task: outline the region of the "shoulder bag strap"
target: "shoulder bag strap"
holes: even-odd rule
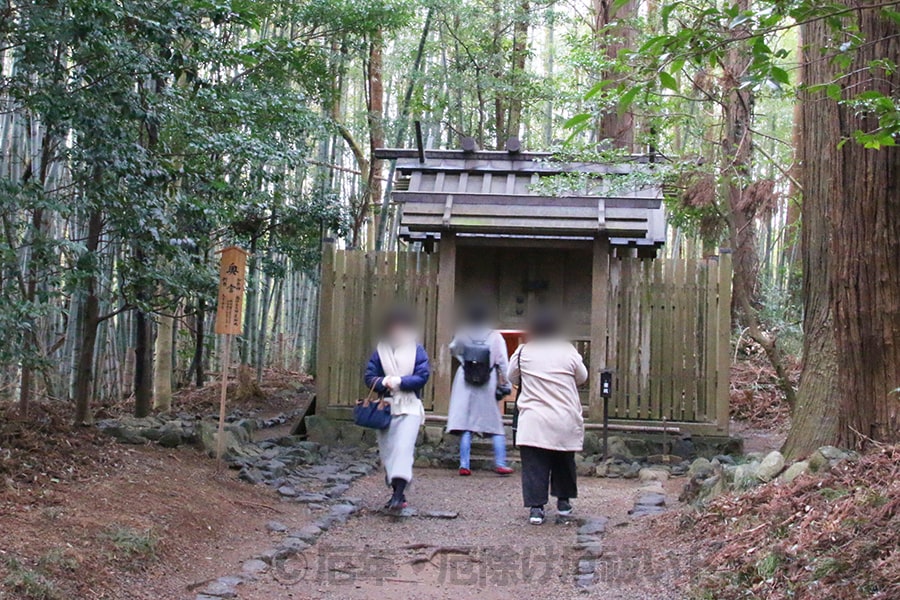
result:
[[[363,399],[362,404],[368,404],[378,396],[374,391],[375,387],[377,383],[380,378],[378,377],[374,377],[371,385],[365,398]]]
[[[522,368],[522,358],[524,351],[524,343],[519,352],[518,359],[518,363],[520,382],[517,391],[516,397],[516,401],[518,401],[524,387],[524,372]]]

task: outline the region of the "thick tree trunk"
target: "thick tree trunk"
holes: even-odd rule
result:
[[[370,138],[370,168],[367,180],[362,182],[365,187],[363,200],[365,215],[372,215],[373,204],[381,198],[381,182],[383,161],[374,157],[375,150],[385,146],[384,117],[383,54],[384,42],[381,32],[376,32],[372,37],[369,55],[368,85],[369,93],[368,119]],[[375,234],[374,221],[370,220],[369,234],[367,238],[366,248],[372,250],[375,246]]]
[[[594,34],[598,50],[604,51],[611,60],[617,59],[620,50],[632,48],[634,39],[634,31],[627,25],[610,28],[611,23],[623,21],[634,15],[637,7],[637,0],[629,0],[620,7],[615,7],[614,0],[593,0],[594,22]],[[613,108],[602,115],[598,125],[598,139],[603,140],[610,140],[614,148],[632,152],[634,148],[634,114],[630,111],[621,112]],[[618,75],[608,72],[601,74],[603,80],[614,80]]]
[[[823,92],[803,95],[796,114],[797,165],[794,172],[803,187],[801,243],[803,272],[804,324],[804,362],[796,404],[793,408],[791,428],[783,450],[790,459],[808,455],[820,446],[837,442],[840,393],[837,383],[837,364],[829,282],[830,270],[829,250],[830,238],[827,198],[835,193],[834,173],[839,164],[838,148],[839,126],[837,104],[828,101]],[[805,84],[814,85],[830,82],[835,75],[828,61],[815,60],[817,54],[806,54],[803,61],[802,79]],[[806,26],[813,29],[813,35],[822,35],[823,23]]]
[[[512,66],[510,77],[511,89],[515,90],[523,84],[528,52],[528,43],[530,4],[528,0],[521,0],[516,15],[513,31]],[[521,94],[514,91],[509,100],[509,116],[506,127],[506,137],[518,137],[520,133],[523,106]]]
[[[134,388],[135,402],[134,413],[136,417],[143,417],[149,415],[153,399],[153,369],[152,336],[153,328],[152,321],[140,306],[135,313],[135,357]],[[155,152],[159,142],[159,129],[156,123],[151,120],[142,124],[141,136],[143,145],[151,152]],[[138,264],[144,264],[147,260],[139,241],[134,248],[135,258]],[[141,285],[137,293],[139,304],[145,304],[149,295]],[[164,83],[158,79],[153,82],[156,94],[163,90]],[[143,91],[146,82],[142,81],[139,85]]]
[[[786,449],[792,455],[802,455],[823,442],[862,448],[867,440],[900,441],[900,398],[893,391],[900,381],[900,198],[896,184],[900,178],[900,149],[868,150],[852,141],[841,143],[859,130],[869,131],[877,126],[851,107],[837,103],[820,92],[805,98],[802,106],[803,136],[803,250],[805,301],[805,359],[798,404]],[[871,73],[868,66],[876,59],[900,60],[900,27],[873,7],[853,13],[865,41],[848,70],[850,75],[839,80],[848,97],[872,89],[891,96],[900,85],[900,73]],[[834,31],[821,20],[803,26],[803,38],[809,50],[804,65],[804,83],[811,85],[833,82],[837,74],[822,56],[822,49],[832,47]]]
[[[201,389],[205,383],[204,360],[205,330],[205,300],[201,297],[198,301],[196,320],[196,334],[194,356],[194,361],[196,381],[196,386]]]
[[[153,408],[162,412],[167,412],[171,410],[172,396],[174,325],[174,318],[169,315],[160,315],[158,319],[157,334],[155,344],[154,377],[153,386]]]
[[[246,291],[246,305],[241,337],[239,339],[239,355],[241,364],[253,364],[255,349],[254,343],[256,330],[258,303],[258,290],[259,262],[257,255],[258,237],[251,239],[248,262],[248,274],[245,281]]]
[[[151,343],[152,337],[152,322],[144,311],[139,308],[134,311],[133,325],[134,329],[134,360],[133,391],[135,399],[134,413],[136,417],[144,417],[150,413],[153,392],[152,381],[153,360]],[[145,259],[143,250],[137,246],[134,251],[136,260],[141,264]],[[142,289],[137,292],[139,302],[146,300],[146,294]]]
[[[256,367],[256,381],[261,384],[264,369],[266,365],[267,355],[267,340],[268,318],[272,294],[272,278],[270,272],[266,271],[264,276],[262,288],[260,295],[259,324],[256,343],[257,345],[255,369]],[[268,261],[272,258],[271,252],[269,252]]]
[[[729,218],[734,256],[734,297],[732,314],[736,319],[746,309],[741,305],[745,301],[755,308],[758,302],[759,259],[757,245],[756,213],[757,204],[747,191],[752,163],[752,142],[751,131],[754,98],[749,86],[742,87],[741,82],[751,60],[750,48],[746,42],[736,41],[731,43],[723,67],[723,86],[727,91],[724,100],[725,138],[723,142],[723,160],[722,171],[727,184]],[[749,6],[749,0],[739,0],[736,7],[745,11]],[[735,37],[744,33],[741,28],[735,32]]]
[[[97,294],[96,272],[92,272],[85,280],[85,296],[80,308],[81,312],[79,320],[81,328],[77,345],[73,398],[75,405],[75,424],[91,424],[93,417],[90,408],[93,379],[93,365],[97,334],[100,318],[99,298]],[[85,243],[85,252],[95,256],[99,248],[103,224],[103,214],[96,210],[89,216],[87,236]]]
[[[826,196],[832,228],[830,279],[836,337],[837,360],[843,397],[840,425],[841,440],[845,444],[861,448],[869,438],[879,441],[900,442],[900,395],[895,391],[900,385],[900,182],[900,147],[888,147],[878,150],[867,149],[851,141],[842,145],[834,174],[838,185]],[[840,82],[847,94],[854,95],[867,91],[876,91],[895,98],[900,87],[900,72],[870,67],[875,61],[900,62],[900,24],[873,5],[874,0],[853,3],[843,2],[852,9],[863,40],[845,77]],[[838,112],[839,134],[833,142],[852,137],[857,130],[872,131],[879,127],[878,120],[853,106],[841,105]],[[806,38],[814,49],[821,41],[824,31],[819,37]]]
[[[136,417],[144,417],[150,413],[152,402],[152,376],[153,362],[151,348],[152,329],[150,320],[142,310],[138,309],[135,313],[134,323],[135,351],[135,359],[133,385],[133,390],[135,398],[135,404],[134,413]]]
[[[500,0],[494,0],[492,4],[492,11],[494,15],[491,27],[492,38],[490,47],[490,51],[494,58],[490,62],[491,66],[489,71],[492,81],[494,104],[494,127],[495,141],[494,147],[497,151],[503,149],[507,129],[506,122],[506,115],[507,99],[505,94],[498,88],[504,78],[504,66],[501,58],[504,53],[503,49],[505,24],[501,20],[503,9]],[[479,88],[479,104],[483,103],[481,90]]]

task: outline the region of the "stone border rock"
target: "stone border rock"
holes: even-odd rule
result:
[[[591,587],[597,582],[599,562],[603,555],[603,548],[602,537],[605,533],[609,519],[602,516],[594,516],[586,519],[576,532],[576,540],[575,547],[583,552],[576,565],[575,582],[576,588],[587,589]]]
[[[859,455],[855,452],[841,449],[831,446],[822,446],[807,459],[787,465],[784,457],[779,451],[772,451],[767,454],[749,453],[738,462],[727,456],[717,456],[710,460],[699,458],[692,462],[688,471],[689,478],[679,499],[684,502],[696,504],[704,504],[713,498],[727,491],[743,491],[765,483],[786,484],[807,473],[814,473],[828,470],[844,461],[858,461]]]
[[[731,455],[738,456],[742,448],[741,441],[735,438],[719,436],[695,438],[685,434],[680,436],[653,434],[630,436],[613,435],[608,438],[608,457],[604,458],[601,434],[596,431],[586,431],[583,452],[575,454],[578,475],[583,477],[638,478],[643,469],[650,468],[667,471],[667,475],[678,476],[687,474],[692,459],[699,455],[711,457]],[[459,437],[445,432],[443,425],[428,422],[420,430],[416,445],[415,466],[419,468],[457,468],[459,463]],[[308,415],[305,420],[308,439],[324,445],[337,444],[348,446],[370,447],[375,444],[375,431],[358,427],[350,421],[330,419],[320,415]],[[473,441],[471,468],[489,470],[493,468],[493,455],[490,442],[476,437]],[[507,427],[508,459],[510,466],[519,467],[518,450],[511,446],[512,434],[511,428]]]
[[[140,418],[127,416],[114,419],[101,420],[96,425],[101,432],[110,435],[123,444],[141,445],[155,443],[167,448],[173,448],[183,445],[205,444],[204,435],[216,435],[218,415],[197,415],[182,413],[167,413]],[[247,411],[235,410],[226,416],[226,431],[242,443],[248,441],[254,432],[280,426],[303,415],[306,409],[298,409],[266,418],[253,416],[260,411]],[[233,447],[235,440],[229,440]]]
[[[252,581],[273,568],[277,568],[280,562],[301,554],[316,544],[319,538],[329,529],[343,524],[360,510],[360,500],[356,498],[346,498],[342,495],[350,488],[349,483],[372,472],[374,468],[372,456],[364,456],[346,464],[335,463],[302,465],[290,467],[284,477],[287,481],[304,479],[318,481],[326,486],[326,493],[318,493],[306,490],[285,494],[282,490],[287,484],[277,487],[283,502],[303,502],[311,507],[328,511],[310,524],[294,530],[277,521],[267,522],[266,528],[271,534],[282,537],[275,544],[243,562],[238,573],[219,578],[209,584],[196,596],[194,600],[208,600],[228,598],[237,598],[237,587],[248,581]],[[279,483],[277,478],[263,481],[272,487]],[[276,457],[262,460],[277,460]],[[340,457],[332,455],[332,459]]]

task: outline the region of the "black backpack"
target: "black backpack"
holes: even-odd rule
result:
[[[486,343],[486,339],[480,340],[471,339],[466,345],[463,351],[462,358],[462,365],[464,372],[464,379],[468,384],[479,386],[489,383],[492,368],[490,348]]]

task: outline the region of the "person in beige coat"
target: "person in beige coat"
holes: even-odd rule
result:
[[[521,457],[523,498],[525,507],[530,509],[529,522],[538,525],[544,522],[545,516],[544,507],[548,501],[548,487],[552,495],[557,498],[557,512],[565,517],[572,512],[571,500],[577,497],[575,453],[582,450],[584,431],[582,408],[577,386],[587,380],[588,373],[581,356],[572,344],[561,336],[559,322],[551,313],[542,313],[532,324],[529,341],[518,348],[510,358],[508,380],[520,387],[517,402],[518,417],[516,444],[519,448]]]

